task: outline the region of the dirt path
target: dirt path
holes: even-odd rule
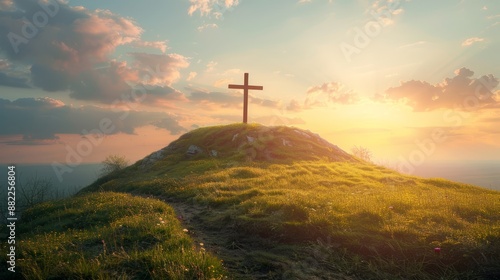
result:
[[[251,236],[241,236],[230,220],[224,228],[213,228],[207,221],[217,216],[224,215],[224,213],[207,207],[169,198],[160,198],[156,197],[174,208],[178,218],[199,249],[203,248],[223,260],[224,264],[234,279],[328,279],[338,279],[353,280],[354,278],[341,274],[323,270],[309,257],[295,253],[291,251],[275,255],[269,253],[270,249],[269,240],[265,240]]]
[[[244,244],[239,244],[230,239],[234,234],[234,230],[230,226],[219,230],[212,228],[206,226],[206,222],[201,218],[218,214],[209,208],[198,205],[182,202],[175,200],[162,198],[161,200],[173,207],[179,220],[180,220],[183,226],[187,229],[190,236],[195,242],[195,247],[202,248],[215,255],[224,261],[224,265],[236,279],[263,279],[261,275],[248,275],[248,270],[243,269],[241,265],[250,248],[245,248]]]
[[[271,240],[258,237],[251,234],[243,235],[234,225],[230,218],[223,228],[216,228],[209,223],[210,219],[228,215],[219,210],[213,209],[209,207],[186,202],[178,199],[161,196],[134,194],[138,196],[158,199],[171,206],[174,210],[183,227],[188,230],[189,236],[194,240],[194,244],[199,250],[203,249],[222,260],[230,275],[230,279],[269,279],[320,280],[325,279],[356,280],[357,278],[326,269],[315,257],[316,253],[305,245],[289,245],[289,250],[274,251],[275,246],[283,245]]]

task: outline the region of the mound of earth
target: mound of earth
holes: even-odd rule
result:
[[[233,125],[199,128],[183,135],[164,148],[151,154],[143,159],[140,163],[140,168],[147,168],[159,161],[168,160],[183,160],[204,157],[222,158],[240,161],[270,161],[283,160],[287,161],[302,160],[355,161],[359,160],[314,133],[296,128],[280,126],[276,127],[269,127],[253,124],[235,124]]]

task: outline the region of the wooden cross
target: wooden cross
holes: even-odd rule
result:
[[[250,85],[248,84],[249,80],[249,75],[248,73],[244,73],[244,85],[239,85],[229,84],[228,87],[230,89],[243,89],[244,91],[244,100],[243,119],[243,123],[247,124],[248,106],[248,90],[263,90],[263,86],[256,86]]]

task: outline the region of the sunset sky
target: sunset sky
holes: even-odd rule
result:
[[[242,91],[227,89],[228,84],[242,84],[244,72],[250,73],[250,84],[264,86],[264,91],[250,91],[249,121],[269,125],[286,125],[311,130],[348,152],[355,145],[367,147],[378,161],[407,161],[416,165],[424,161],[451,160],[500,160],[500,2],[494,0],[394,1],[300,0],[230,0],[62,1],[0,0],[0,163],[65,163],[74,151],[78,151],[82,162],[100,162],[109,154],[122,154],[133,162],[167,145],[182,134],[197,127],[242,122]]]

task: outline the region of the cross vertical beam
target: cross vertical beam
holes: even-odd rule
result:
[[[248,91],[249,75],[250,74],[246,73],[244,75],[244,86],[245,84],[244,93],[244,99],[243,116],[243,123],[247,124],[248,110]]]
[[[228,87],[230,89],[243,89],[244,91],[244,98],[243,119],[243,123],[247,124],[248,116],[248,90],[263,90],[263,86],[259,86],[249,85],[249,75],[248,73],[244,73],[244,85],[239,85],[229,84]]]

